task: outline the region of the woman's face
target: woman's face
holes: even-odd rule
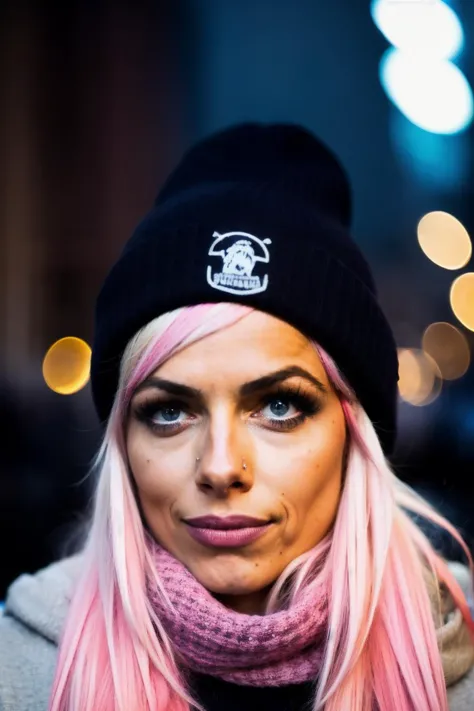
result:
[[[341,492],[343,457],[346,433],[342,408],[312,344],[298,331],[283,321],[259,312],[254,312],[237,323],[193,344],[164,362],[133,394],[127,428],[127,451],[143,514],[154,537],[192,572],[201,584],[234,609],[252,613],[261,611],[269,587],[291,561],[317,544],[324,537],[334,520]]]

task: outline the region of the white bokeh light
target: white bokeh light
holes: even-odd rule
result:
[[[473,114],[473,98],[470,86],[460,69],[448,61],[422,57],[392,48],[386,51],[380,62],[380,77],[382,85],[389,98],[412,123],[427,131],[442,134],[452,134],[460,132],[471,122]]]
[[[464,35],[461,23],[457,15],[450,7],[440,0],[402,2],[391,0],[373,0],[371,6],[371,14],[375,24],[390,43],[399,49],[426,56],[428,55],[440,59],[449,59],[454,57],[462,50],[464,43]]]

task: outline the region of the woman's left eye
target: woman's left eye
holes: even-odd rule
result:
[[[279,397],[270,401],[261,411],[264,416],[269,419],[290,419],[296,416],[300,412],[289,399]]]
[[[259,411],[252,416],[255,418],[261,418],[266,424],[272,428],[284,431],[288,431],[297,427],[307,419],[317,414],[321,408],[319,401],[298,389],[296,392],[284,393],[286,392],[272,394],[265,398]]]

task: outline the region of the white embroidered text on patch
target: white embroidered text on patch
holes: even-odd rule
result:
[[[213,264],[207,266],[207,281],[211,287],[229,293],[247,295],[259,293],[265,291],[268,285],[268,273],[261,276],[253,273],[256,264],[260,262],[268,264],[270,260],[270,256],[267,245],[271,244],[271,240],[267,238],[262,240],[248,233],[242,232],[230,232],[223,234],[214,231],[214,240],[207,254],[211,257],[220,257],[219,261],[213,259]]]

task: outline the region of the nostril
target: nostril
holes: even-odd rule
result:
[[[230,477],[228,478],[224,476],[214,478],[210,476],[207,476],[196,482],[197,486],[200,491],[208,493],[213,492],[229,492],[232,490],[244,491],[248,489],[246,482],[239,479],[239,477]]]

